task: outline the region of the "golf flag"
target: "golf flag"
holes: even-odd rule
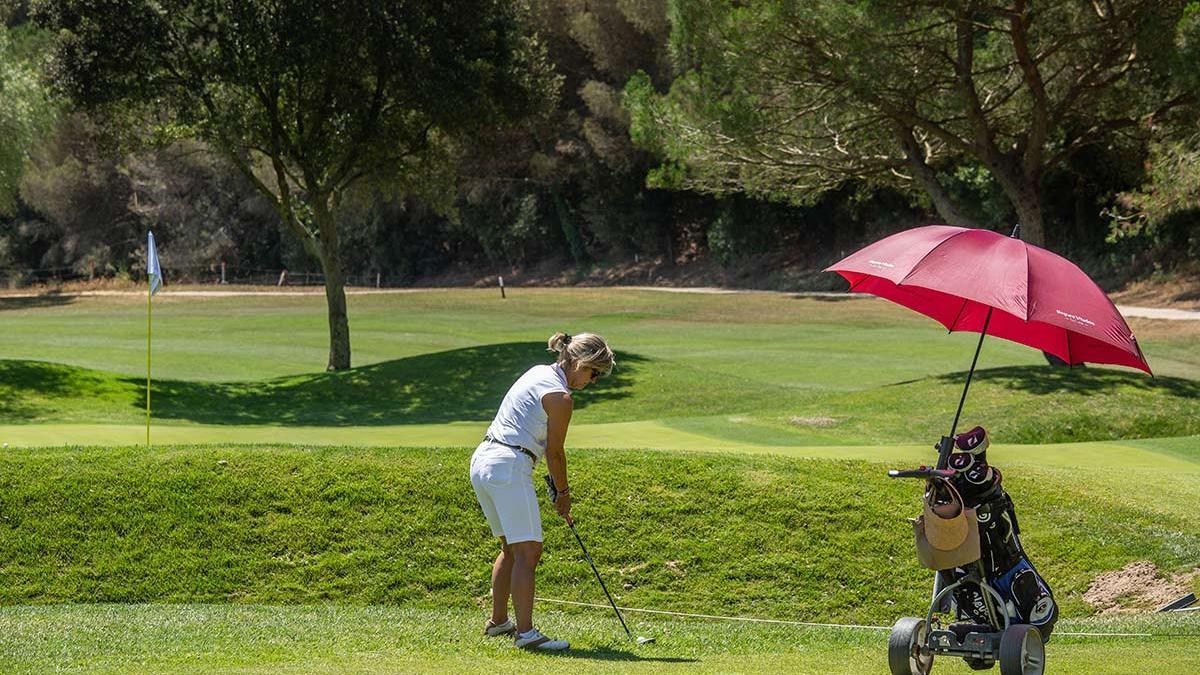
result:
[[[147,299],[147,375],[146,398],[146,445],[148,450],[150,445],[151,401],[151,349],[152,309],[151,298],[161,285],[162,281],[162,275],[154,239],[152,232],[148,232],[147,255],[147,271],[149,283],[149,289]]]
[[[150,286],[150,295],[152,295],[161,287],[162,276],[153,233],[148,231],[147,258],[147,270]]]

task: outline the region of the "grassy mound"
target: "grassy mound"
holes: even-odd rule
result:
[[[268,447],[175,447],[148,453],[141,449],[4,450],[0,489],[0,603],[208,601],[295,603],[330,601],[465,609],[485,605],[495,547],[466,480],[468,450]],[[884,466],[869,463],[685,453],[607,450],[570,453],[578,528],[621,602],[634,606],[812,620],[886,623],[919,609],[928,598],[929,574],[915,564],[906,517],[917,510],[918,485],[884,478]],[[1200,564],[1200,517],[1193,507],[1196,471],[1012,468],[1006,473],[1033,560],[1052,584],[1068,617],[1089,612],[1080,597],[1093,576],[1145,558],[1170,571]],[[538,594],[576,600],[603,600],[565,527],[544,509],[547,549]]]

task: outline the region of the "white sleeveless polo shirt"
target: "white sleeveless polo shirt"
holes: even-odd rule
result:
[[[496,415],[487,432],[490,437],[502,443],[527,449],[535,454],[539,459],[545,455],[547,434],[547,414],[542,404],[542,397],[548,393],[558,392],[569,393],[565,373],[558,364],[534,366],[524,373],[510,388],[503,400]]]

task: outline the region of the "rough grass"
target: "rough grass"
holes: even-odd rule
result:
[[[5,470],[0,477],[0,604],[59,602],[207,602],[300,603],[322,601],[466,608],[487,603],[489,560],[496,550],[466,479],[467,449],[312,448],[308,447],[195,447],[3,451]],[[899,611],[914,611],[927,600],[929,575],[914,562],[907,518],[917,510],[918,484],[886,479],[883,464],[713,454],[577,450],[571,457],[578,526],[621,601],[634,606],[826,621],[890,622]],[[1067,616],[1089,613],[1079,598],[1093,575],[1146,558],[1168,570],[1200,565],[1200,516],[1193,510],[1197,471],[1089,470],[1084,481],[1077,470],[1027,468],[1006,473],[1034,562],[1051,581]],[[551,597],[602,600],[567,530],[546,510],[547,550],[538,592]],[[1154,485],[1153,492],[1130,490],[1129,485]]]

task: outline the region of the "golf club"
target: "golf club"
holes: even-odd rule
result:
[[[631,633],[613,599],[609,593],[590,555],[578,533],[571,518],[567,518],[566,520],[595,576],[628,637],[636,640],[638,645],[655,643],[655,638],[651,637],[635,636]],[[551,476],[547,474],[545,478],[552,503],[557,501],[558,492]]]

